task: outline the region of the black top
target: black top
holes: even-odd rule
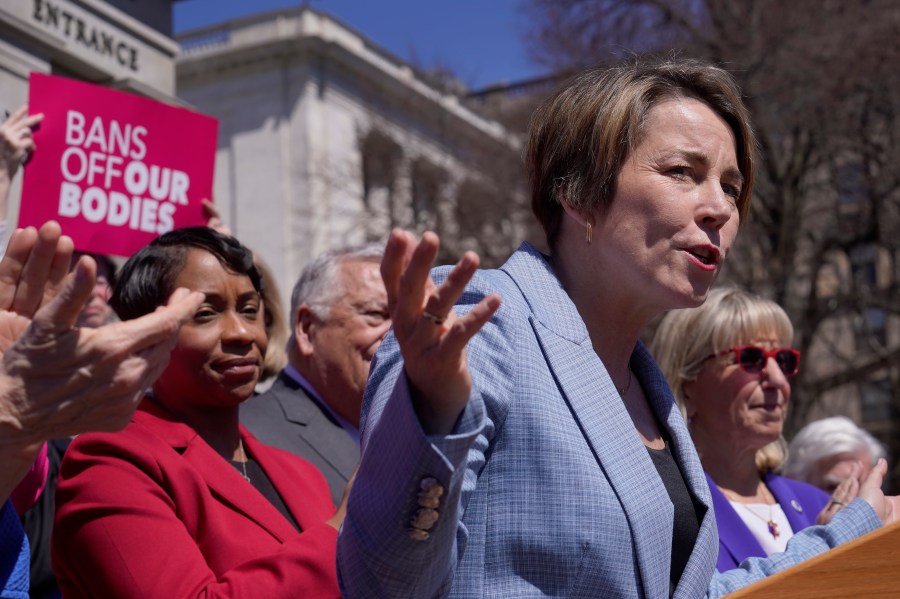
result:
[[[670,450],[668,441],[666,441],[665,448],[657,450],[648,448],[649,454],[674,506],[674,516],[670,572],[670,585],[669,596],[672,597],[694,547],[699,531],[698,508],[686,485],[683,475]]]
[[[287,519],[296,530],[303,532],[287,508],[282,499],[263,470],[256,461],[248,456],[246,464],[246,473],[249,478],[252,485],[258,491]],[[243,476],[244,474],[244,467],[242,463],[235,461],[231,461],[232,466]]]

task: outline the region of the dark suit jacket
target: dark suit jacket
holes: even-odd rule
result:
[[[707,473],[719,534],[719,551],[716,570],[723,572],[737,567],[747,557],[765,557],[766,553],[716,484]],[[794,534],[805,528],[815,525],[817,516],[827,503],[829,496],[819,489],[809,484],[770,473],[765,476],[765,483],[786,515]]]
[[[309,461],[323,473],[329,485],[334,503],[339,505],[346,484],[353,472],[359,459],[359,448],[346,431],[319,406],[296,381],[282,371],[269,390],[245,402],[241,407],[241,423],[258,439],[264,443],[288,451]]]
[[[156,404],[144,400],[124,432],[85,434],[74,440],[63,461],[59,481],[52,544],[53,565],[64,597],[151,597],[155,598],[222,597],[339,597],[335,568],[336,531],[324,522],[335,513],[324,479],[313,467],[294,456],[260,443],[241,428],[244,449],[263,469],[303,532],[299,533],[274,506],[190,428]]]

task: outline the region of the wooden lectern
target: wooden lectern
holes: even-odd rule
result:
[[[757,599],[846,598],[851,599],[900,597],[900,522],[897,522],[831,550],[734,593],[727,595],[728,599]]]

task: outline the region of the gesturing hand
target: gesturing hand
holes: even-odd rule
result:
[[[472,384],[466,360],[465,345],[491,318],[500,305],[500,297],[494,293],[484,298],[464,316],[458,316],[451,310],[478,267],[478,255],[467,251],[451,270],[446,280],[438,288],[428,273],[438,252],[439,240],[434,233],[426,232],[418,243],[411,233],[395,229],[389,237],[381,267],[381,272],[386,288],[394,332],[401,349],[406,375],[413,389],[415,406],[424,430],[429,433],[448,433],[467,404]]]
[[[0,311],[8,311],[30,318],[41,305],[47,302],[57,294],[68,272],[73,250],[73,243],[70,237],[61,235],[60,225],[53,221],[45,223],[38,231],[31,227],[14,231],[10,238],[5,254],[0,261]]]

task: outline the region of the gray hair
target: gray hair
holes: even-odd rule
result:
[[[292,291],[290,314],[290,338],[288,342],[288,350],[296,345],[296,325],[297,313],[301,305],[307,304],[317,317],[323,319],[329,317],[332,306],[345,293],[338,275],[338,268],[341,263],[356,261],[379,263],[384,255],[384,244],[374,243],[345,246],[326,251],[317,257],[303,269]]]
[[[796,434],[789,445],[789,458],[784,467],[784,474],[791,478],[807,481],[813,469],[817,463],[832,456],[845,453],[862,453],[870,455],[872,467],[879,458],[885,457],[885,451],[882,445],[869,433],[844,416],[834,416],[809,423]]]

